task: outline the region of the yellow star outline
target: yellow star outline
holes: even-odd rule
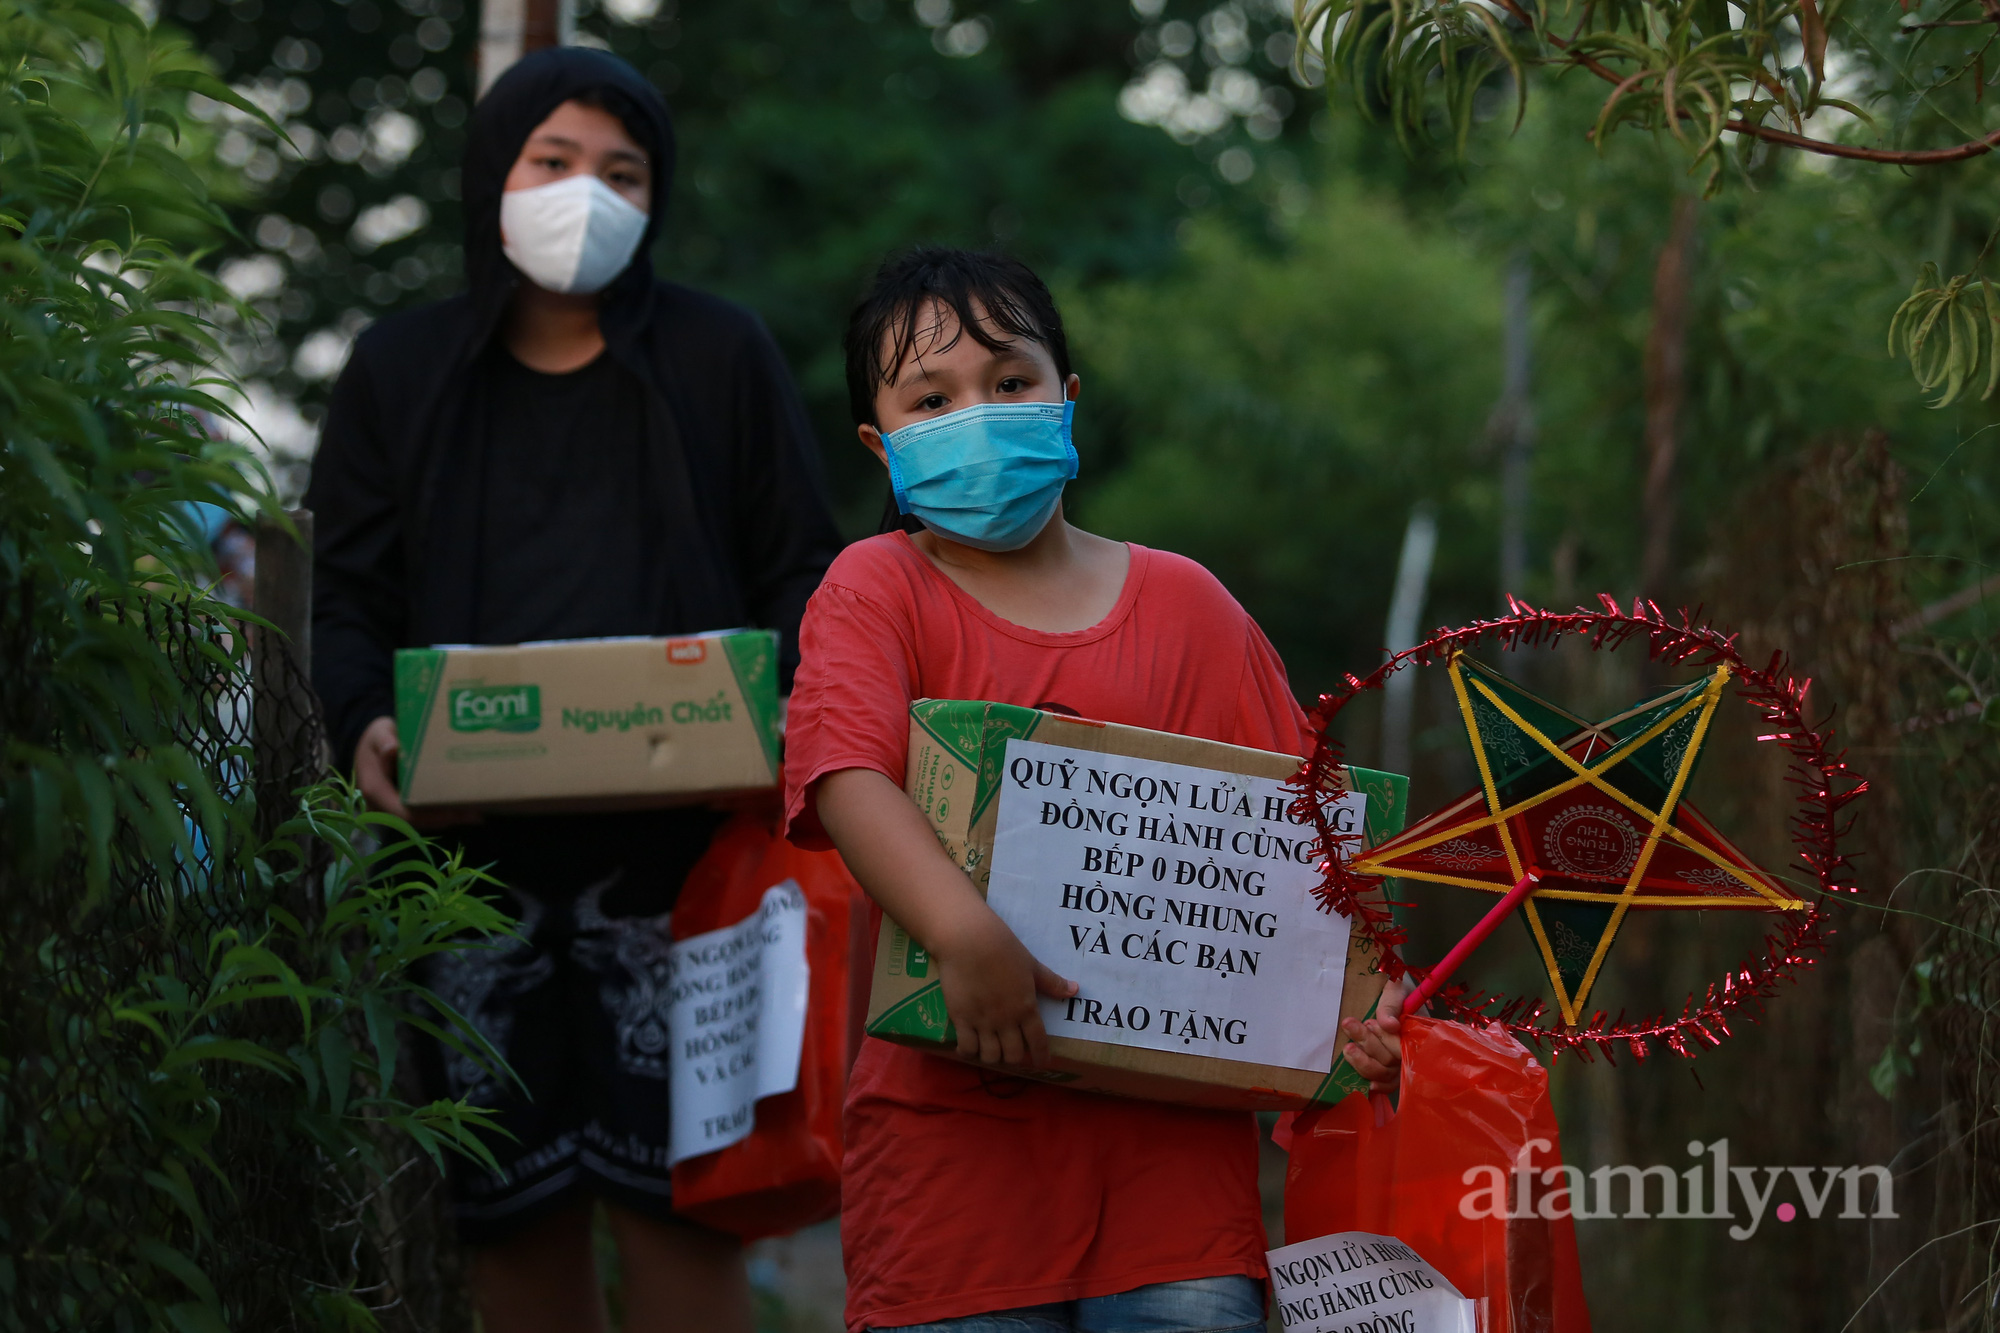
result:
[[[1690,697],[1634,737],[1616,743],[1606,728],[1659,704],[1655,699],[1594,725],[1551,707],[1579,729],[1562,743],[1551,739],[1476,675],[1468,682],[1462,650],[1452,653],[1447,668],[1480,774],[1486,813],[1418,836],[1421,824],[1409,834],[1356,857],[1351,868],[1361,874],[1416,879],[1504,894],[1504,885],[1395,864],[1400,858],[1490,827],[1495,830],[1516,883],[1526,872],[1510,821],[1525,812],[1587,785],[1635,814],[1651,827],[1619,894],[1536,887],[1522,906],[1550,976],[1565,1023],[1573,1028],[1627,911],[1632,907],[1803,910],[1807,904],[1728,861],[1672,824],[1730,673],[1728,666],[1717,666],[1697,692],[1693,684],[1681,688]],[[1472,690],[1571,772],[1568,779],[1504,808],[1472,701]],[[1574,997],[1567,992],[1536,902],[1540,898],[1614,903],[1613,911]],[[1690,899],[1679,895],[1640,895],[1639,887],[1662,837],[1707,861],[1752,891],[1755,897]],[[1669,790],[1657,811],[1609,783],[1604,775],[1691,714],[1696,714],[1695,729],[1671,778]],[[1610,745],[1603,757],[1587,762],[1577,760],[1568,749],[1587,737]]]

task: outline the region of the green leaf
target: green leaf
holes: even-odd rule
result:
[[[313,1311],[322,1330],[344,1330],[348,1333],[373,1333],[379,1326],[372,1311],[350,1292],[325,1292],[312,1296]]]
[[[176,1159],[166,1158],[158,1170],[148,1170],[142,1173],[143,1179],[166,1196],[189,1220],[199,1235],[205,1235],[209,1229],[209,1223],[196,1192],[183,1164]]]
[[[229,106],[256,119],[290,144],[282,126],[259,107],[220,79],[202,69],[188,68],[162,70],[154,76],[158,86],[193,92]]]
[[[72,788],[81,805],[87,889],[84,905],[87,909],[105,890],[109,882],[110,848],[113,831],[115,801],[111,786],[100,761],[93,755],[86,754],[76,757],[71,766]]]
[[[376,1055],[378,1085],[385,1091],[393,1088],[398,1050],[397,1017],[394,1009],[380,991],[371,988],[362,995],[362,1006],[369,1037]]]
[[[338,1117],[344,1114],[349,1094],[352,1066],[352,1050],[346,1034],[337,1023],[329,1023],[321,1028],[318,1038],[320,1065],[324,1076],[331,1115]]]
[[[167,1307],[166,1314],[173,1327],[181,1333],[231,1333],[229,1326],[219,1309],[212,1300],[200,1303],[188,1302]]]
[[[286,1062],[262,1045],[245,1038],[232,1038],[210,1035],[198,1035],[169,1051],[160,1063],[161,1071],[166,1072],[209,1061],[220,1061],[244,1064],[272,1072],[285,1072]]]
[[[194,1261],[177,1249],[152,1236],[140,1235],[133,1238],[132,1249],[137,1256],[179,1280],[201,1304],[212,1309],[218,1305],[215,1291],[206,1274]],[[218,1322],[215,1327],[224,1327]]]
[[[1899,1044],[1892,1042],[1884,1050],[1881,1056],[1869,1072],[1868,1076],[1871,1087],[1885,1100],[1893,1100],[1899,1084],[1914,1074],[1914,1066],[1908,1055]]]

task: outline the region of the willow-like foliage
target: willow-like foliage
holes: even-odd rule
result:
[[[1533,68],[1598,83],[1602,97],[1590,136],[1599,150],[1620,130],[1633,129],[1676,141],[1712,197],[1732,172],[1753,185],[1770,153],[1797,152],[1903,169],[1940,167],[1984,156],[2000,146],[1999,118],[1987,104],[1988,60],[2000,38],[2000,7],[1967,0],[1914,0],[1899,7],[1856,8],[1844,0],[1402,0],[1293,0],[1301,52],[1315,51],[1336,85],[1349,87],[1365,114],[1386,118],[1404,145],[1448,139],[1462,155],[1474,123],[1487,112],[1481,96],[1510,84],[1517,125],[1528,103]],[[1983,380],[1989,397],[2000,380],[1983,266],[1945,282],[1927,272],[1889,333],[1893,352],[1910,360],[1918,382],[1943,407]]]
[[[1553,5],[1546,0],[1295,0],[1295,21],[1302,37],[1336,77],[1353,88],[1365,112],[1384,111],[1405,143],[1447,134],[1461,150],[1476,117],[1475,94],[1504,70],[1512,83],[1517,114],[1526,108],[1529,65],[1581,71],[1606,85],[1594,136],[1599,143],[1625,125],[1670,134],[1688,146],[1694,163],[1718,166],[1726,133],[1781,142],[1783,135],[1807,138],[1808,120],[1829,108],[1868,120],[1862,104],[1828,90],[1828,27],[1840,18],[1843,0],[1753,0],[1740,8],[1723,0],[1569,0]]]

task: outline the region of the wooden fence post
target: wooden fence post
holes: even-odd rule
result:
[[[272,521],[257,524],[252,610],[272,624],[272,629],[257,628],[252,632],[253,762],[260,831],[267,835],[290,814],[292,791],[316,778],[324,765],[310,684],[313,514],[304,508],[287,511],[297,535]]]

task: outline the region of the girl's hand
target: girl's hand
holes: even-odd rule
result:
[[[1044,1066],[1048,1060],[1047,1037],[1037,1006],[1037,994],[1061,999],[1075,995],[1077,987],[1038,962],[1000,918],[982,905],[979,912],[966,912],[934,954],[938,961],[945,1005],[956,1030],[958,1054],[989,1064]]]
[[[943,850],[928,820],[897,784],[878,771],[857,767],[829,773],[819,780],[816,801],[821,821],[851,871],[878,904],[937,960],[947,1012],[956,1029],[959,1055],[989,1064],[1042,1065],[1047,1062],[1047,1038],[1036,1004],[1037,994],[1063,999],[1075,995],[1077,987],[1040,964],[984,900],[962,869]]]
[[[1376,1016],[1366,1020],[1344,1019],[1341,1024],[1342,1032],[1348,1043],[1342,1051],[1350,1066],[1370,1081],[1371,1092],[1393,1092],[1398,1086],[1402,1061],[1401,1016],[1403,1003],[1412,988],[1405,980],[1392,980],[1385,985],[1376,1008]]]

